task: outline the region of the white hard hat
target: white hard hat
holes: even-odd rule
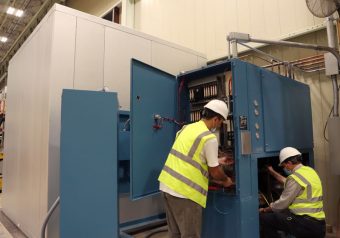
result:
[[[213,100],[212,100],[205,105],[204,108],[207,108],[222,116],[224,119],[225,120],[226,120],[229,112],[227,104],[224,101],[215,99]]]
[[[279,166],[281,166],[284,161],[289,158],[294,156],[301,155],[301,153],[296,149],[292,147],[287,147],[283,148],[280,152],[279,159],[280,161]]]

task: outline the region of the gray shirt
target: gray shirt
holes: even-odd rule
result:
[[[288,209],[289,205],[294,201],[297,196],[301,195],[303,191],[303,187],[300,186],[295,180],[290,177],[288,177],[285,184],[285,187],[279,199],[276,201],[270,204],[271,209],[275,212],[279,212],[283,210]],[[295,167],[293,171],[294,172],[298,169],[302,167],[301,163]]]

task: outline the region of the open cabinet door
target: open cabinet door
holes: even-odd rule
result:
[[[171,119],[175,118],[177,110],[177,96],[176,98],[177,84],[176,77],[139,61],[132,59],[131,68],[131,123],[130,127],[131,133],[131,141],[130,145],[131,153],[130,173],[131,197],[133,200],[157,193],[159,189],[158,177],[173,143],[175,134],[178,129],[177,125],[166,119]],[[165,120],[155,120],[155,115],[159,116]]]
[[[118,179],[117,172],[118,159],[117,154],[118,105],[117,94],[112,92],[106,92],[64,89],[62,94],[61,117],[60,154],[60,237],[65,238],[73,238],[77,237],[86,238],[100,237],[111,238],[119,237]]]

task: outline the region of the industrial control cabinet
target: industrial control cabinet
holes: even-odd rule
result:
[[[267,163],[277,168],[279,151],[286,146],[292,146],[298,148],[303,154],[305,162],[313,166],[313,142],[310,94],[308,86],[299,82],[237,59],[233,59],[175,76],[169,74],[137,60],[132,60],[131,71],[131,94],[130,157],[131,195],[132,199],[139,199],[159,192],[159,184],[157,180],[175,138],[175,134],[183,125],[200,120],[202,108],[210,99],[222,99],[228,104],[230,111],[227,122],[223,126],[216,134],[219,141],[219,147],[220,153],[229,153],[233,155],[233,162],[224,168],[225,173],[232,177],[235,182],[235,186],[227,189],[211,183],[209,189],[207,207],[204,212],[202,237],[237,237],[241,238],[260,237],[258,208],[262,205],[264,196],[267,203],[276,199],[272,192],[270,179],[264,177],[263,168]]]

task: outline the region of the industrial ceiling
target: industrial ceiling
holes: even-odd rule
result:
[[[6,80],[8,63],[11,58],[16,52],[31,33],[40,21],[45,15],[54,3],[64,3],[64,0],[0,0],[0,83]]]

